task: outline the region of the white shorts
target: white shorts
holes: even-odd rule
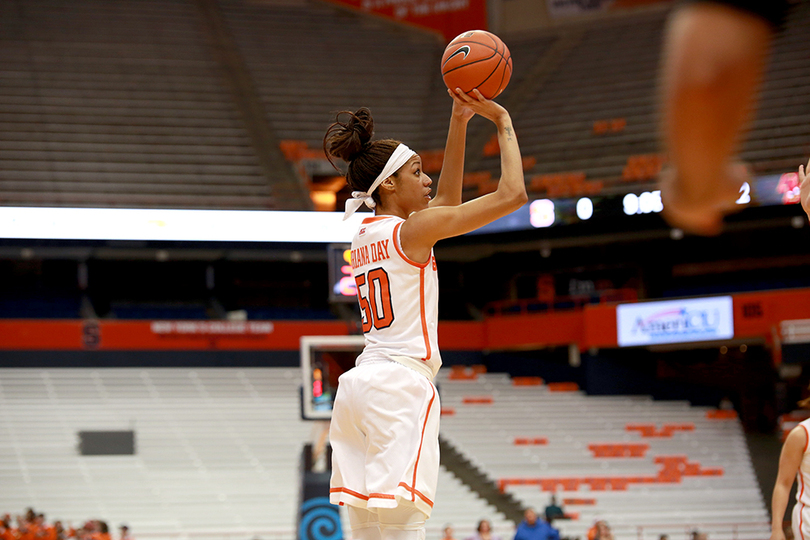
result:
[[[331,422],[330,441],[333,449],[330,503],[366,508],[394,508],[403,503],[412,504],[428,516],[431,512],[436,491],[439,463],[439,430],[440,408],[439,396],[431,380],[412,369],[391,360],[366,361],[340,376]]]

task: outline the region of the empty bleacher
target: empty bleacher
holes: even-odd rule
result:
[[[517,52],[534,44],[537,57],[548,47],[550,36],[581,35],[564,54],[564,58],[532,93],[512,105],[515,128],[520,137],[522,154],[536,159],[536,164],[526,171],[527,183],[533,176],[574,172],[584,173],[588,180],[602,180],[607,193],[628,190],[627,181],[654,180],[660,163],[640,177],[626,174],[626,167],[633,156],[656,156],[661,150],[658,133],[657,104],[657,82],[663,33],[669,10],[653,9],[604,20],[573,23],[560,28],[527,35],[504,36],[506,43],[513,41]],[[757,115],[741,152],[741,158],[752,164],[757,173],[779,173],[794,170],[807,152],[807,141],[810,137],[810,95],[801,69],[810,46],[807,29],[810,24],[810,2],[799,2],[792,11],[784,30],[776,37],[764,86],[760,95]],[[494,172],[498,171],[498,157],[474,160],[474,168]],[[602,121],[617,129],[596,129]]]
[[[0,144],[0,205],[266,208],[271,205],[271,189],[261,172],[246,132],[209,49],[196,5],[182,0],[120,1],[79,0],[70,2],[47,0],[32,2],[3,2],[0,20]]]
[[[369,107],[374,115],[377,138],[394,137],[420,149],[423,138],[423,123],[426,118],[425,102],[440,78],[439,63],[443,46],[435,35],[325,4],[307,1],[245,2],[238,0],[221,0],[221,6],[265,105],[268,118],[280,140],[305,141],[310,148],[321,149],[325,130],[338,111]],[[449,120],[450,102],[446,97],[444,123]]]
[[[782,172],[796,168],[795,161],[808,153],[808,117],[810,113],[810,92],[807,88],[808,76],[801,70],[810,52],[810,39],[807,32],[810,27],[810,2],[798,2],[793,8],[783,31],[776,35],[764,85],[761,93],[758,110],[742,154],[743,159],[755,164],[757,170],[765,172]]]
[[[174,538],[293,539],[299,486],[298,467],[301,448],[313,438],[313,425],[300,419],[298,391],[300,383],[300,370],[284,368],[221,369],[72,369],[0,369],[0,495],[0,511],[20,512],[28,505],[45,512],[49,518],[77,524],[91,518],[104,519],[114,526],[126,521],[138,538]],[[438,540],[443,524],[453,523],[459,535],[468,536],[478,519],[489,518],[501,534],[510,534],[512,524],[443,469],[435,509],[427,531],[429,540]],[[135,430],[135,456],[80,456],[76,447],[78,430],[128,430]]]
[[[542,509],[555,491],[559,500],[587,499],[587,504],[568,504],[565,509],[576,518],[557,522],[563,535],[583,537],[597,519],[607,519],[617,537],[657,538],[659,534],[680,535],[695,528],[709,533],[710,538],[764,538],[769,535],[768,516],[756,479],[740,423],[733,414],[715,414],[705,408],[691,407],[687,402],[657,402],[646,396],[587,396],[568,385],[516,384],[505,374],[480,374],[473,378],[454,380],[446,371],[439,376],[443,407],[454,410],[442,418],[442,434],[493,480],[526,505]]]
[[[186,302],[162,303],[111,302],[110,309],[110,315],[117,319],[148,320],[197,320],[209,318],[207,307],[201,303]]]
[[[273,208],[273,187],[231,93],[234,82],[216,60],[199,3],[182,0],[121,2],[43,0],[5,3],[0,21],[0,52],[5,60],[0,70],[0,205]],[[216,11],[231,34],[238,54],[277,140],[303,144],[317,163],[300,174],[332,174],[318,158],[325,128],[338,110],[370,106],[377,122],[377,136],[399,138],[421,152],[443,149],[450,107],[438,66],[444,44],[433,34],[311,0],[275,0],[268,2],[220,0]],[[669,10],[657,7],[595,20],[573,22],[541,31],[502,36],[512,51],[515,69],[510,87],[501,98],[510,107],[527,164],[527,178],[571,172],[602,183],[607,193],[628,190],[628,182],[653,180],[659,166],[627,170],[637,156],[656,157],[661,150],[657,136],[656,89],[663,30]],[[756,120],[741,154],[760,174],[792,170],[805,154],[810,133],[810,95],[802,65],[809,49],[810,2],[797,3],[784,30],[777,36]],[[472,121],[469,138],[476,146],[468,172],[497,172],[498,157],[477,155],[492,129],[485,120]],[[531,186],[536,193],[544,190],[542,180]],[[466,191],[467,197],[480,193],[477,188]],[[545,56],[553,48],[554,60]]]

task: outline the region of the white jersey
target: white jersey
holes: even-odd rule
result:
[[[804,429],[807,438],[802,459],[797,474],[797,480],[798,484],[796,492],[797,503],[794,508],[792,518],[792,526],[796,540],[810,540],[810,419],[800,422],[799,426]]]
[[[409,259],[402,249],[400,241],[400,227],[405,220],[395,216],[377,216],[364,219],[352,242],[351,259],[363,321],[365,348],[357,360],[356,366],[368,360],[383,358],[403,363],[434,378],[441,365],[437,336],[438,306],[438,278],[435,260],[432,249],[427,263],[418,263]]]

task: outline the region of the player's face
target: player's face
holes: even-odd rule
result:
[[[403,203],[409,207],[410,212],[416,211],[426,208],[431,199],[431,188],[432,181],[429,176],[422,171],[422,164],[421,159],[418,155],[413,157],[398,171],[397,180],[397,193],[398,197]]]

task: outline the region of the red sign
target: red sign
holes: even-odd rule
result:
[[[371,13],[395,20],[435,30],[441,33],[447,41],[468,30],[487,30],[486,0],[331,0],[334,2],[352,7],[366,13]]]

